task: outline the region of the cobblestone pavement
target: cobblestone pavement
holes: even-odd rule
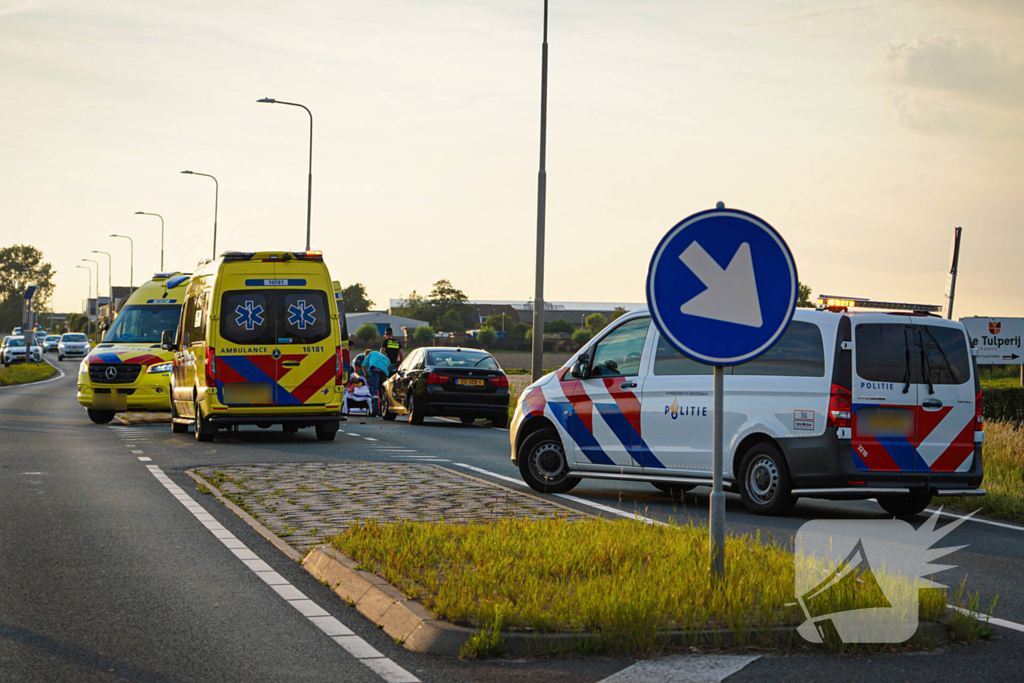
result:
[[[586,514],[433,465],[346,462],[341,464],[315,463],[260,464],[198,468],[193,470],[277,535],[301,552],[359,522],[372,519],[383,521],[444,521],[454,523],[481,523],[508,516],[535,518],[566,517],[570,519],[586,519]]]

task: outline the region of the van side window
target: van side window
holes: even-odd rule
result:
[[[867,323],[857,325],[855,334],[856,354],[856,369],[858,377],[871,381],[902,383],[910,380],[911,366],[910,347],[908,343],[911,328],[905,324],[895,323]]]
[[[192,336],[192,341],[205,342],[206,338],[207,326],[209,311],[209,289],[200,289],[196,294],[193,300],[195,304],[194,322]]]
[[[660,336],[657,346],[653,372],[654,375],[711,375],[713,371],[713,366],[692,359],[674,348],[664,336]]]
[[[966,338],[962,330],[946,327],[922,325],[916,327],[917,352],[923,376],[920,383],[930,382],[935,385],[946,384],[963,384],[969,380],[971,363]]]
[[[193,331],[193,323],[195,315],[195,296],[191,295],[186,298],[181,319],[181,332],[182,336],[180,341],[182,349],[190,346],[194,338]]]
[[[650,317],[645,317],[628,321],[604,337],[591,352],[591,377],[626,376],[638,376],[643,349],[650,324]]]
[[[811,323],[793,320],[777,343],[759,357],[743,364],[732,366],[732,374],[739,376],[823,377],[825,373],[825,362],[823,342],[819,328]]]

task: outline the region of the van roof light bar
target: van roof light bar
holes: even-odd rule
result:
[[[827,295],[818,295],[819,309],[824,310],[845,310],[856,308],[882,310],[905,311],[924,313],[937,313],[943,310],[942,305],[934,305],[898,302],[876,301],[864,298]]]
[[[226,262],[235,261],[250,261],[255,254],[255,252],[226,251],[221,254],[221,258]]]

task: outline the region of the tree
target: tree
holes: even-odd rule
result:
[[[496,331],[508,331],[513,325],[520,324],[516,321],[510,316],[503,313],[489,316],[483,324],[483,327],[489,328]]]
[[[55,274],[51,264],[42,262],[43,255],[41,251],[31,245],[16,245],[0,249],[0,305],[0,329],[10,329],[21,324],[23,311],[22,296],[27,286],[32,283],[38,287],[33,299],[33,306],[36,312],[47,309],[54,287],[53,278]]]
[[[443,279],[435,282],[429,295],[425,297],[419,296],[415,290],[398,306],[393,309],[394,314],[426,321],[436,327],[440,318],[450,312],[455,311],[462,321],[463,329],[466,323],[466,317],[470,311],[470,306],[466,303],[468,299],[462,291],[454,287],[449,280]]]
[[[556,319],[544,325],[544,334],[552,334],[565,333],[563,334],[571,335],[575,329],[571,323],[562,319]]]
[[[812,291],[810,286],[798,282],[798,298],[796,306],[802,308],[813,308],[815,307],[811,300],[811,293]]]
[[[610,316],[610,321],[613,321],[629,312],[622,306],[614,308]]]
[[[512,323],[512,326],[507,326],[505,330],[506,338],[514,340],[524,339],[531,330],[530,326],[524,323]]]
[[[413,332],[413,337],[415,341],[425,344],[430,342],[434,339],[435,331],[430,325],[417,327]]]
[[[379,333],[376,325],[369,323],[365,323],[356,330],[355,335],[356,340],[368,345],[375,343],[379,338]]]
[[[375,303],[368,298],[365,286],[360,283],[355,283],[346,287],[342,291],[342,296],[346,313],[367,312]]]
[[[572,335],[572,342],[580,348],[593,338],[594,333],[589,329],[585,328],[581,328],[574,331]]]
[[[477,333],[476,338],[484,349],[489,349],[497,340],[497,332],[489,328],[484,328]]]
[[[460,314],[454,310],[450,310],[437,318],[436,326],[438,330],[445,332],[460,334],[465,332],[465,325]]]
[[[595,335],[607,326],[608,320],[602,313],[595,313],[586,317],[585,322],[586,328],[591,332],[591,336]]]
[[[89,324],[88,317],[81,314],[73,313],[68,316],[68,332],[86,332]]]

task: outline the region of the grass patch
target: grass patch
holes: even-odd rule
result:
[[[45,362],[38,363],[20,363],[6,367],[0,367],[0,386],[4,386],[24,384],[44,380],[56,374],[56,368]]]
[[[566,647],[621,654],[644,654],[667,649],[666,631],[730,632],[740,644],[772,645],[772,627],[799,624],[805,617],[793,603],[794,555],[770,540],[766,543],[758,536],[727,537],[726,547],[727,574],[723,588],[711,584],[705,527],[659,527],[632,520],[529,520],[509,518],[491,524],[469,525],[417,522],[395,523],[365,522],[331,539],[334,546],[440,615],[455,623],[480,630],[462,655],[472,658],[500,650],[503,630],[579,634],[578,642]],[[937,621],[945,612],[945,592],[929,589],[921,594],[921,620]],[[859,585],[851,581],[851,594],[836,598],[848,608],[862,599]]]
[[[980,383],[983,390],[994,389],[1020,388],[1022,386],[1019,377],[1011,377],[1013,378],[982,379]]]
[[[986,516],[1024,523],[1024,431],[1004,422],[990,421],[985,424],[985,440],[982,457],[984,468],[983,488],[987,490],[987,495],[979,498],[965,497],[942,498],[939,503],[969,512],[978,509]]]
[[[950,636],[955,641],[970,644],[980,639],[990,639],[994,634],[987,618],[980,620],[971,615],[976,615],[982,613],[980,609],[980,595],[976,592],[972,594],[965,590],[966,576],[951,600],[951,604],[967,611],[971,614],[965,614],[957,610],[950,610],[948,625]],[[993,614],[998,599],[998,595],[993,601],[987,614]]]

